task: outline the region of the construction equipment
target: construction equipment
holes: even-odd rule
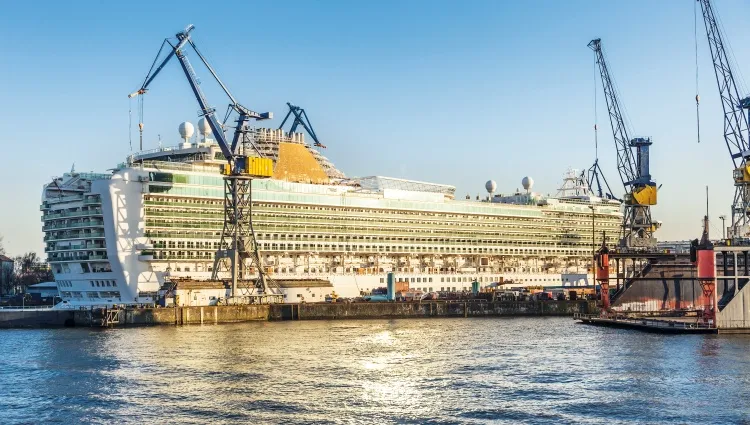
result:
[[[619,199],[615,197],[598,162],[598,157],[589,169],[581,172],[580,179],[585,182],[587,187],[597,196],[601,198],[612,199]]]
[[[735,189],[735,193],[731,209],[731,219],[727,237],[733,239],[744,239],[750,237],[750,161],[750,147],[748,143],[748,118],[743,109],[750,109],[750,97],[741,98],[738,89],[716,16],[709,0],[698,0],[701,6],[708,42],[710,49],[723,110],[724,124],[724,139],[733,163],[733,174]]]
[[[285,124],[292,114],[295,117],[288,132],[290,134],[294,133],[299,125],[303,125],[302,126],[313,140],[316,147],[327,148],[319,140],[304,109],[287,102],[289,110],[279,127],[282,130]]]
[[[652,143],[650,138],[630,138],[621,109],[618,94],[614,85],[603,54],[600,39],[594,39],[587,45],[595,52],[599,69],[610,120],[617,151],[617,161],[618,171],[625,189],[623,226],[620,242],[620,248],[624,250],[650,250],[656,248],[656,240],[653,234],[661,224],[652,220],[650,207],[657,204],[657,187],[650,174],[649,167],[649,149]]]
[[[251,182],[253,178],[264,178],[271,177],[273,170],[273,163],[271,159],[261,157],[252,137],[252,131],[248,124],[251,119],[262,120],[273,118],[272,112],[257,113],[241,105],[234,97],[190,38],[190,34],[194,27],[190,25],[176,35],[177,42],[173,44],[169,39],[165,39],[140,89],[128,96],[132,98],[146,93],[150,84],[170,60],[174,57],[178,59],[200,108],[200,115],[205,118],[227,162],[223,170],[224,178],[224,222],[220,246],[216,254],[213,270],[213,279],[218,280],[221,274],[230,273],[231,279],[232,302],[241,302],[240,297],[246,301],[277,292],[277,288],[271,286],[261,263],[251,218]],[[214,109],[208,103],[202,91],[194,70],[188,59],[184,50],[189,44],[230,100],[228,110],[223,124],[217,120]],[[229,142],[224,132],[228,119],[237,113],[233,139]],[[168,45],[171,50],[155,69],[154,68],[163,50]],[[257,277],[253,278],[254,270],[257,270]]]

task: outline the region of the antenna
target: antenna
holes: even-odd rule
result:
[[[709,224],[708,205],[709,207],[708,200],[708,184],[706,187],[706,214],[703,221],[703,233],[701,238],[701,242],[700,242],[702,246],[706,246],[710,245],[709,232]]]

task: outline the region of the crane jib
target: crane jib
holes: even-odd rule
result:
[[[734,77],[735,73],[734,66],[725,48],[728,43],[723,37],[720,23],[709,0],[698,0],[700,4],[717,85],[720,97],[723,115],[723,138],[728,149],[732,163],[732,174],[735,188],[735,192],[731,206],[731,224],[729,228],[728,238],[750,238],[750,174],[747,165],[747,161],[750,157],[750,146],[748,146],[749,129],[748,120],[745,109],[750,108],[750,98],[742,98]]]
[[[259,168],[255,165],[249,166],[254,161],[248,161],[246,157],[238,152],[240,142],[247,140],[244,136],[249,130],[247,123],[250,119],[261,120],[269,119],[273,117],[271,112],[259,113],[255,112],[239,104],[219,78],[218,75],[205,58],[198,50],[190,38],[190,33],[194,30],[194,25],[188,25],[186,29],[176,35],[177,43],[173,45],[167,41],[171,49],[168,55],[164,58],[156,69],[148,76],[140,89],[128,97],[133,97],[144,94],[148,89],[151,83],[173,57],[177,57],[194,95],[200,107],[201,115],[205,117],[215,139],[228,163],[230,172],[237,174],[247,173],[251,168],[262,170],[262,177],[267,177],[266,164]],[[195,71],[183,50],[186,45],[191,46],[214,78],[224,91],[231,101],[230,108],[239,114],[234,136],[231,144],[227,139],[222,126],[218,121],[215,115],[215,109],[210,106],[200,87]]]
[[[651,178],[649,167],[649,150],[652,143],[650,138],[639,137],[631,139],[628,134],[617,91],[609,71],[601,46],[601,39],[593,39],[587,46],[593,50],[595,54],[604,93],[617,154],[617,166],[625,191],[621,246],[626,249],[656,249],[656,241],[652,234],[659,226],[659,222],[652,221],[650,207],[656,204],[658,188]]]

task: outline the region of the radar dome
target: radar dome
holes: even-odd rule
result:
[[[205,137],[212,133],[212,131],[205,117],[204,117],[199,120],[197,124],[199,133]]]
[[[485,187],[488,193],[492,194],[493,193],[494,193],[497,187],[497,185],[495,181],[494,180],[490,180],[486,182]]]
[[[186,140],[192,137],[194,133],[194,127],[192,123],[188,122],[184,122],[179,125],[179,129],[178,129],[181,137]]]
[[[534,181],[531,177],[527,176],[522,179],[522,185],[524,189],[528,192],[529,191],[533,188],[534,182]]]

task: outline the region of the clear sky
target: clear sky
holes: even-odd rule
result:
[[[732,195],[731,163],[722,136],[722,114],[702,21],[698,25],[702,143],[696,143],[693,1],[488,1],[428,1],[144,2],[6,2],[0,20],[0,119],[3,129],[0,174],[0,233],[10,254],[43,250],[39,207],[42,184],[75,166],[77,171],[103,171],[123,161],[130,152],[129,136],[137,148],[137,128],[129,129],[127,94],[138,88],[162,41],[192,22],[196,27],[192,37],[239,100],[255,111],[273,111],[280,123],[287,100],[305,107],[327,149],[324,153],[350,177],[377,174],[456,185],[459,196],[482,194],[485,180],[496,179],[499,192],[515,191],[524,175],[532,176],[540,193],[553,193],[567,167],[586,168],[594,161],[594,54],[585,46],[593,38],[600,37],[636,135],[653,136],[652,175],[663,186],[654,216],[665,223],[658,236],[662,240],[698,237],[705,203],[704,186],[710,185],[711,215],[728,214]],[[177,64],[172,62],[157,79],[145,99],[145,148],[157,147],[158,134],[167,146],[178,143],[177,125],[184,120],[197,122],[197,105]],[[750,34],[742,29],[750,5],[740,0],[715,1],[738,63],[750,65]],[[615,166],[615,150],[598,79],[600,160],[611,183],[622,192]],[[211,83],[207,71],[197,66],[210,102],[223,112],[227,102]]]

